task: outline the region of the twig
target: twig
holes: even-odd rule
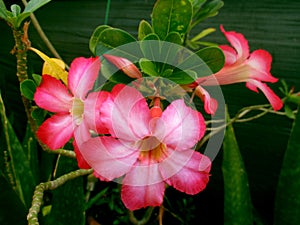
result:
[[[29,225],[39,225],[38,218],[38,214],[40,211],[41,206],[43,202],[43,199],[44,191],[49,190],[53,190],[60,186],[64,184],[68,181],[74,179],[78,177],[87,175],[92,173],[94,171],[91,169],[87,170],[79,169],[80,170],[73,171],[58,178],[52,181],[41,183],[37,186],[36,187],[33,197],[32,205],[27,216],[28,224]]]

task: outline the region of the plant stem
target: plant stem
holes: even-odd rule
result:
[[[79,170],[73,171],[58,178],[52,181],[41,183],[37,186],[36,187],[33,197],[32,205],[27,216],[28,224],[29,225],[39,225],[38,218],[38,214],[40,211],[41,206],[43,202],[43,199],[44,191],[49,190],[53,190],[60,186],[64,184],[68,181],[77,178],[81,176],[84,176],[92,173],[94,171],[91,169],[88,170],[80,169]]]
[[[145,224],[150,220],[152,213],[154,209],[154,207],[149,207],[146,211],[144,217],[140,220],[138,220],[135,216],[133,211],[129,211],[129,218],[131,222],[135,225],[143,225]]]

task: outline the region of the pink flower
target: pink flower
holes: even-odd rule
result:
[[[257,92],[259,88],[265,95],[274,109],[275,110],[279,110],[283,105],[281,99],[263,82],[269,82],[273,83],[278,81],[278,79],[272,76],[270,72],[272,59],[271,55],[267,51],[263,50],[255,50],[250,55],[249,49],[248,42],[242,34],[231,31],[225,31],[222,25],[220,28],[223,33],[232,46],[233,47],[225,45],[220,46],[223,51],[225,55],[225,65],[220,71],[213,75],[206,77],[198,78],[197,83],[203,86],[216,85],[224,85],[243,82],[246,82],[246,86],[251,90]]]
[[[101,117],[104,123],[108,128],[111,136],[103,136],[91,139],[80,146],[79,150],[86,161],[94,170],[96,175],[102,180],[110,181],[116,178],[123,176],[121,197],[126,207],[131,210],[135,210],[143,207],[152,206],[158,206],[162,204],[166,184],[172,186],[178,190],[190,194],[196,194],[204,189],[208,183],[211,164],[210,159],[204,155],[191,149],[203,137],[206,127],[202,115],[198,112],[186,106],[182,99],[173,101],[162,113],[158,108],[160,103],[156,100],[152,109],[149,108],[145,99],[140,92],[133,88],[119,84],[114,87],[109,98],[102,104],[101,111]]]
[[[98,58],[91,58],[87,59],[81,57],[76,59],[72,62],[68,76],[68,88],[59,80],[49,75],[43,75],[41,84],[37,89],[33,99],[39,107],[54,113],[51,117],[46,120],[39,128],[37,132],[38,138],[51,149],[56,149],[65,145],[76,132],[77,142],[83,142],[91,137],[89,130],[103,129],[99,123],[99,115],[94,111],[108,95],[108,93],[102,92],[87,93],[92,89],[100,69],[100,60]]]
[[[142,77],[142,73],[139,70],[132,62],[125,58],[115,56],[106,54],[102,55],[110,62],[115,65],[118,69],[122,70],[126,75],[132,78],[134,78],[138,79]]]

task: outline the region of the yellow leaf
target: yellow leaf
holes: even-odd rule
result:
[[[30,49],[40,56],[45,62],[43,66],[42,74],[46,74],[61,80],[67,85],[67,81],[68,73],[65,69],[65,65],[63,61],[59,59],[55,58],[51,58],[46,55],[40,51],[34,48],[30,47]]]

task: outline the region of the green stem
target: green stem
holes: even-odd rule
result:
[[[140,220],[138,220],[135,216],[133,211],[129,211],[129,218],[131,222],[135,225],[143,225],[147,223],[150,219],[154,209],[153,207],[149,207],[146,211],[144,217]]]
[[[104,25],[107,25],[108,23],[109,14],[110,10],[111,1],[109,0],[107,0],[107,4],[106,9],[105,18]]]
[[[43,202],[43,199],[44,191],[49,190],[53,190],[64,184],[68,181],[77,178],[81,176],[84,176],[92,173],[94,171],[91,169],[87,170],[79,169],[80,170],[73,171],[60,177],[55,180],[42,183],[41,183],[37,186],[36,187],[33,197],[32,205],[27,216],[28,224],[29,225],[39,225],[38,218],[38,214],[40,211],[41,206]]]

